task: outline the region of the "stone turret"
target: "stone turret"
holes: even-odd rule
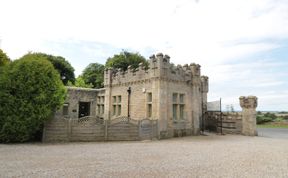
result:
[[[209,90],[209,86],[208,82],[209,78],[206,76],[201,76],[201,84],[202,100],[202,111],[203,109],[202,113],[206,112],[207,110],[207,95]]]
[[[112,68],[106,68],[104,72],[104,86],[109,86],[111,84],[111,80],[112,74],[113,73]]]
[[[246,97],[242,96],[238,99],[240,100],[240,105],[242,108],[242,133],[243,135],[252,136],[257,136],[256,121],[256,108],[258,104],[256,96],[250,96]]]
[[[201,89],[202,93],[208,93],[209,89],[208,80],[210,79],[206,76],[201,76],[201,87],[202,85]]]

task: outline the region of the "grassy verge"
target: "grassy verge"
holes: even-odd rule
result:
[[[284,125],[274,124],[267,123],[269,124],[265,124],[257,125],[257,128],[288,128],[288,125]]]

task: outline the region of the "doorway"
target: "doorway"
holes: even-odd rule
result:
[[[85,117],[85,116],[89,116],[90,114],[90,102],[79,102],[79,113],[78,118]]]

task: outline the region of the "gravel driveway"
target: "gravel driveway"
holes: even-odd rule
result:
[[[288,139],[282,139],[259,137],[251,137],[227,135],[223,136],[213,135],[207,136],[198,136],[178,138],[158,141],[118,142],[63,143],[53,144],[14,144],[8,145],[0,144],[0,177],[107,177],[214,177],[288,177]]]

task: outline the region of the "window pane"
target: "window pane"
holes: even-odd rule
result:
[[[177,101],[177,93],[173,93],[173,103],[176,103]]]
[[[184,103],[184,94],[180,94],[179,97],[180,103]]]
[[[101,107],[102,106],[98,105],[97,106],[98,115],[102,114],[101,113]]]
[[[176,121],[177,117],[177,104],[173,104],[173,119],[175,119]]]
[[[148,104],[148,111],[147,112],[149,113],[147,114],[149,118],[152,117],[152,104]]]
[[[116,103],[116,96],[113,96],[113,103]]]
[[[152,102],[152,93],[147,93],[147,102]]]
[[[121,96],[118,96],[118,103],[121,103]]]
[[[113,115],[116,115],[116,105],[113,105]]]
[[[184,105],[180,105],[180,119],[184,119]]]
[[[102,110],[101,114],[104,114],[104,105],[102,105]]]
[[[68,115],[68,110],[69,104],[67,104],[65,103],[63,107],[63,115],[66,116]]]
[[[118,115],[121,115],[121,105],[118,105]]]

